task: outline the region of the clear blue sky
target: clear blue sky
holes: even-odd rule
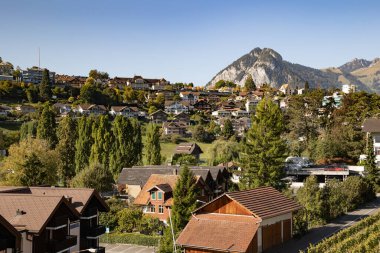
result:
[[[0,9],[0,57],[24,68],[38,64],[37,49],[41,47],[41,66],[57,72],[73,75],[87,75],[91,68],[106,71],[112,76],[130,76],[138,74],[148,78],[164,77],[171,81],[193,82],[197,85],[202,85],[209,81],[217,72],[239,57],[256,47],[270,47],[280,53],[285,60],[317,68],[340,65],[356,57],[371,59],[380,56],[380,1],[332,0],[273,1],[213,0],[137,0],[133,1],[123,0],[14,0],[1,2]]]

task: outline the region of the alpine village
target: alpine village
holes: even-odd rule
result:
[[[317,69],[289,62],[273,49],[256,47],[201,84],[197,82],[172,82],[165,76],[130,74],[133,69],[112,77],[105,68],[91,67],[78,76],[53,67],[38,53],[38,64],[29,65],[5,58],[1,49],[0,62],[0,253],[75,253],[79,252],[170,253],[380,253],[380,59],[356,59],[336,67]]]

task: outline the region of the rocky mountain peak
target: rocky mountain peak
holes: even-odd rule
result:
[[[346,63],[338,68],[344,72],[349,73],[358,69],[370,66],[372,62],[364,59],[360,59],[356,58],[351,61]]]

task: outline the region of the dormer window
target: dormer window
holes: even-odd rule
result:
[[[159,192],[157,193],[158,195],[157,199],[159,200],[162,200],[163,199],[162,192]]]
[[[151,198],[152,200],[156,200],[156,192],[151,192]]]

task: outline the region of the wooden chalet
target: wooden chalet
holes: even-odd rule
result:
[[[177,240],[177,244],[184,248],[186,253],[202,253],[231,252],[252,253],[263,252],[292,238],[292,220],[294,212],[302,208],[296,202],[286,197],[281,193],[271,187],[261,187],[251,190],[226,193],[197,209],[193,214],[192,218],[182,232]]]

